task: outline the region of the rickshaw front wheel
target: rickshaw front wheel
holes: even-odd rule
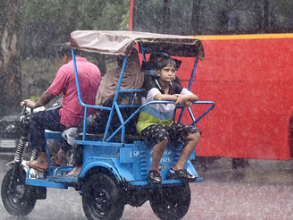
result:
[[[86,182],[84,186],[82,201],[83,207],[86,217],[90,220],[116,220],[120,219],[123,213],[125,204],[123,201],[122,194],[116,179],[110,174],[108,174],[101,172],[94,172],[89,178]]]
[[[3,179],[1,189],[1,195],[3,204],[8,213],[14,216],[25,216],[29,214],[33,209],[36,203],[36,195],[34,190],[32,186],[29,186],[25,184],[26,173],[25,172],[22,168],[19,168],[19,175],[13,177],[13,168],[6,173],[6,174]]]
[[[150,199],[150,203],[151,207],[154,212],[160,219],[165,220],[171,220],[169,219],[175,220],[183,218],[184,216],[188,211],[190,205],[191,199],[191,195],[190,188],[188,183],[186,183],[186,184],[178,186],[165,186],[160,188],[156,188],[152,190]]]

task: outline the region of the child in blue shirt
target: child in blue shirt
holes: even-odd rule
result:
[[[168,179],[181,179],[185,181],[194,181],[196,177],[187,172],[183,167],[194,150],[200,139],[201,133],[195,126],[181,124],[174,122],[174,120],[176,105],[183,105],[190,107],[193,101],[197,101],[198,97],[188,90],[184,88],[179,84],[174,81],[176,73],[176,61],[169,57],[161,60],[157,64],[157,72],[158,78],[147,84],[145,90],[146,96],[142,98],[142,104],[155,100],[175,101],[175,104],[151,104],[142,109],[140,113],[137,125],[137,129],[143,138],[156,142],[153,148],[153,163],[148,175],[148,182],[156,184],[160,184],[162,180],[159,170],[159,164],[169,140],[175,140],[183,144],[183,147],[179,158],[174,167],[172,167],[168,175]]]

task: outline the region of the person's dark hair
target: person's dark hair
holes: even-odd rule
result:
[[[158,59],[162,58],[160,59],[169,58],[171,57],[166,53],[164,52],[154,52],[152,53],[151,54],[149,60],[151,62],[157,62],[158,60]]]
[[[173,58],[168,54],[164,52],[154,52],[150,54],[149,62],[156,66],[159,61],[163,59],[173,59],[176,63],[176,69],[179,69],[181,65],[181,61]],[[158,67],[155,68],[158,69]]]
[[[163,68],[169,65],[170,66],[174,66],[177,70],[177,64],[175,60],[171,58],[167,58],[165,59],[160,60],[162,61],[157,62],[157,68],[158,70],[162,70]]]
[[[64,55],[71,56],[71,48],[69,44],[62,44],[58,50],[58,57],[62,58]]]
[[[58,57],[61,58],[65,55],[68,55],[66,56],[72,57],[72,53],[71,50],[73,48],[71,48],[69,43],[65,43],[59,46],[61,47],[58,50]],[[77,50],[75,50],[75,55],[80,55],[80,52]]]

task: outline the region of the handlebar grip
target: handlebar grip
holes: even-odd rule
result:
[[[20,105],[23,106],[27,103],[24,102],[21,102]]]

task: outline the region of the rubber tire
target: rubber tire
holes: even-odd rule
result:
[[[15,178],[16,184],[13,188],[14,190],[12,191],[18,191],[15,193],[10,193],[8,187],[9,189],[9,186],[13,170],[13,168],[6,173],[6,174],[3,179],[1,189],[1,196],[3,204],[8,213],[9,213],[14,216],[26,216],[34,209],[36,202],[36,196],[34,188],[25,184],[26,172],[22,169],[20,167],[19,176],[16,180]]]
[[[89,220],[117,220],[121,218],[123,213],[125,204],[123,201],[121,191],[118,185],[117,181],[111,174],[107,174],[100,172],[94,172],[89,178],[86,182],[84,186],[83,194],[82,199],[83,208],[86,216]]]
[[[180,186],[175,186],[163,187],[160,189],[158,188],[153,190],[151,194],[150,200],[150,204],[153,211],[157,216],[158,217],[163,220],[173,220],[180,219],[184,217],[188,211],[190,205],[191,199],[191,194],[189,185],[187,182],[187,184]],[[160,190],[162,191],[160,194]]]

